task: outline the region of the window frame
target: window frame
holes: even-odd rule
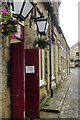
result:
[[[79,52],[76,52],[76,57],[79,57]]]
[[[40,87],[41,87],[46,84],[45,77],[45,60],[44,49],[39,49],[39,75],[40,83]]]

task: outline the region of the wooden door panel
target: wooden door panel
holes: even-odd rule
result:
[[[25,81],[26,85],[25,87],[26,93],[25,91],[26,97],[25,112],[26,117],[39,118],[40,116],[40,96],[39,81],[39,49],[26,49],[25,52],[25,67],[34,66],[34,68],[35,72],[33,73],[25,73]]]
[[[20,42],[22,43],[17,43],[11,44],[10,49],[11,62],[10,60],[11,64],[11,103],[12,113],[11,111],[12,115],[12,118],[24,118],[25,108],[25,88],[24,73],[24,62],[25,58],[24,49],[24,43]]]

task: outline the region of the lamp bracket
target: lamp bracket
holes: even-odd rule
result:
[[[36,22],[36,18],[35,17],[31,17],[29,21],[30,21],[30,29],[32,27],[32,23],[33,21]]]
[[[12,7],[13,12],[14,11],[14,7],[13,2],[8,2],[10,1],[7,2],[9,8],[11,4]]]
[[[38,18],[32,17],[31,17],[30,20],[34,20],[34,21]]]
[[[30,21],[30,27],[32,27],[32,22],[34,21],[36,24],[36,20],[42,18],[40,17],[31,17],[29,21]]]
[[[32,20],[37,21],[35,20],[42,18],[40,17],[31,17],[30,20]]]

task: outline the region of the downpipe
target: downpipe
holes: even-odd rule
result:
[[[52,84],[52,75],[51,62],[51,21],[50,23],[51,19],[50,12],[48,10],[49,23],[49,35],[50,45],[49,50],[50,58],[49,56],[50,62],[50,87],[51,97],[53,97],[53,93]]]

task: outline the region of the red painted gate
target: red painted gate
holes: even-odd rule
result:
[[[25,112],[25,89],[24,85],[25,87],[24,76],[24,61],[25,57],[24,52],[24,43],[20,42],[22,43],[17,43],[11,44],[10,48],[11,62],[11,100],[12,114],[12,118],[24,118]]]
[[[39,118],[40,116],[40,93],[39,88],[40,90],[39,85],[39,49],[26,49],[25,52],[25,68],[26,66],[25,70],[26,68],[25,73],[25,80],[26,84],[25,88],[26,92],[25,91],[26,96],[25,111],[25,116],[28,117],[35,118]]]

